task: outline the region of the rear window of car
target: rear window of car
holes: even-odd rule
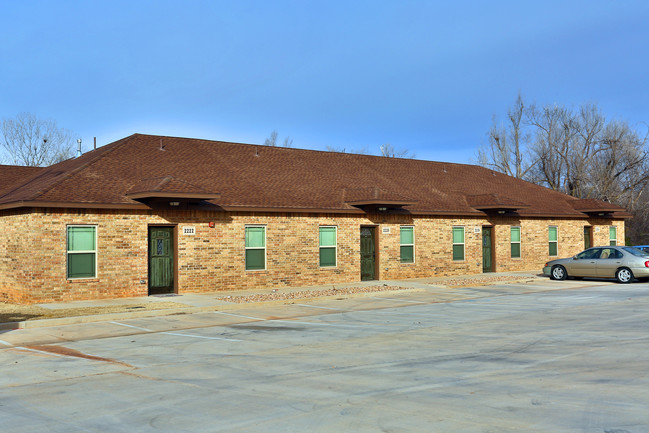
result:
[[[645,257],[649,256],[649,253],[646,252],[636,248],[630,247],[624,247],[623,250],[635,256],[641,257]]]

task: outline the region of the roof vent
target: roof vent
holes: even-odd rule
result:
[[[82,140],[80,137],[78,140],[77,138],[78,147],[76,155],[76,157],[80,157],[82,155],[81,146]]]

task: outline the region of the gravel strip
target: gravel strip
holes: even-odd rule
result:
[[[477,286],[502,283],[511,283],[525,280],[526,281],[537,279],[541,278],[537,276],[521,277],[523,276],[484,276],[486,277],[464,278],[450,278],[439,281],[439,283],[432,283],[430,284],[442,285],[450,287],[462,287]]]
[[[269,293],[256,294],[241,296],[226,296],[215,299],[237,303],[245,303],[267,301],[274,301],[333,296],[347,295],[361,293],[366,293],[386,291],[392,291],[409,289],[408,287],[394,286],[389,286],[384,286],[348,287],[337,289],[337,288],[318,290],[283,292],[276,291]]]
[[[319,290],[299,291],[288,291],[280,292],[277,288],[274,292],[237,296],[223,296],[215,299],[235,303],[248,303],[268,301],[277,301],[319,297],[335,296],[388,291],[394,291],[412,289],[411,287],[384,285],[376,286],[367,286],[335,288]],[[539,277],[504,276],[496,276],[494,277],[456,278],[443,279],[427,283],[431,285],[453,287],[462,287],[477,286],[500,283],[506,283],[537,278]]]

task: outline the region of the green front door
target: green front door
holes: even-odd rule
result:
[[[592,240],[591,242],[592,237],[591,230],[593,229],[589,226],[584,226],[584,249],[589,249],[592,245]]]
[[[492,259],[492,227],[482,227],[482,243],[483,265],[483,272],[493,272]]]
[[[360,244],[361,254],[361,280],[375,280],[375,227],[361,227],[360,239],[361,245]]]
[[[173,239],[174,227],[149,227],[149,294],[161,294],[174,292],[174,254]]]

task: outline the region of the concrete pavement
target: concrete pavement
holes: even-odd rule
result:
[[[307,295],[302,300],[322,297],[319,292],[335,289],[342,292],[344,289],[383,286],[388,293],[393,286],[396,290],[425,290],[432,297],[440,302],[484,295],[484,289],[479,292],[471,290],[471,286],[483,287],[487,285],[509,282],[532,280],[541,278],[548,279],[533,272],[503,272],[496,273],[400,280],[368,281],[321,286],[293,287],[270,289],[224,291],[204,293],[172,294],[137,297],[35,304],[40,307],[55,310],[110,307],[169,302],[179,304],[179,308],[168,308],[153,310],[134,310],[115,313],[83,315],[73,315],[66,317],[47,319],[32,319],[24,321],[0,323],[0,330],[21,329],[103,321],[142,317],[153,317],[180,314],[187,314],[205,311],[239,309],[242,305],[231,298],[277,295],[288,295],[288,299],[254,301],[254,304],[282,303],[291,302],[290,296],[293,292]],[[346,294],[343,296],[365,296],[367,293],[360,292],[355,294]],[[460,287],[451,285],[459,283]]]
[[[649,283],[621,284],[599,281],[552,281],[540,278],[521,284],[470,285],[459,289],[425,288],[344,298],[328,297],[290,303],[257,303],[193,314],[129,319],[0,332],[0,430],[16,433],[47,431],[51,433],[186,432],[216,433],[305,432],[450,432],[479,433],[496,432],[637,433],[649,431],[647,356]]]

